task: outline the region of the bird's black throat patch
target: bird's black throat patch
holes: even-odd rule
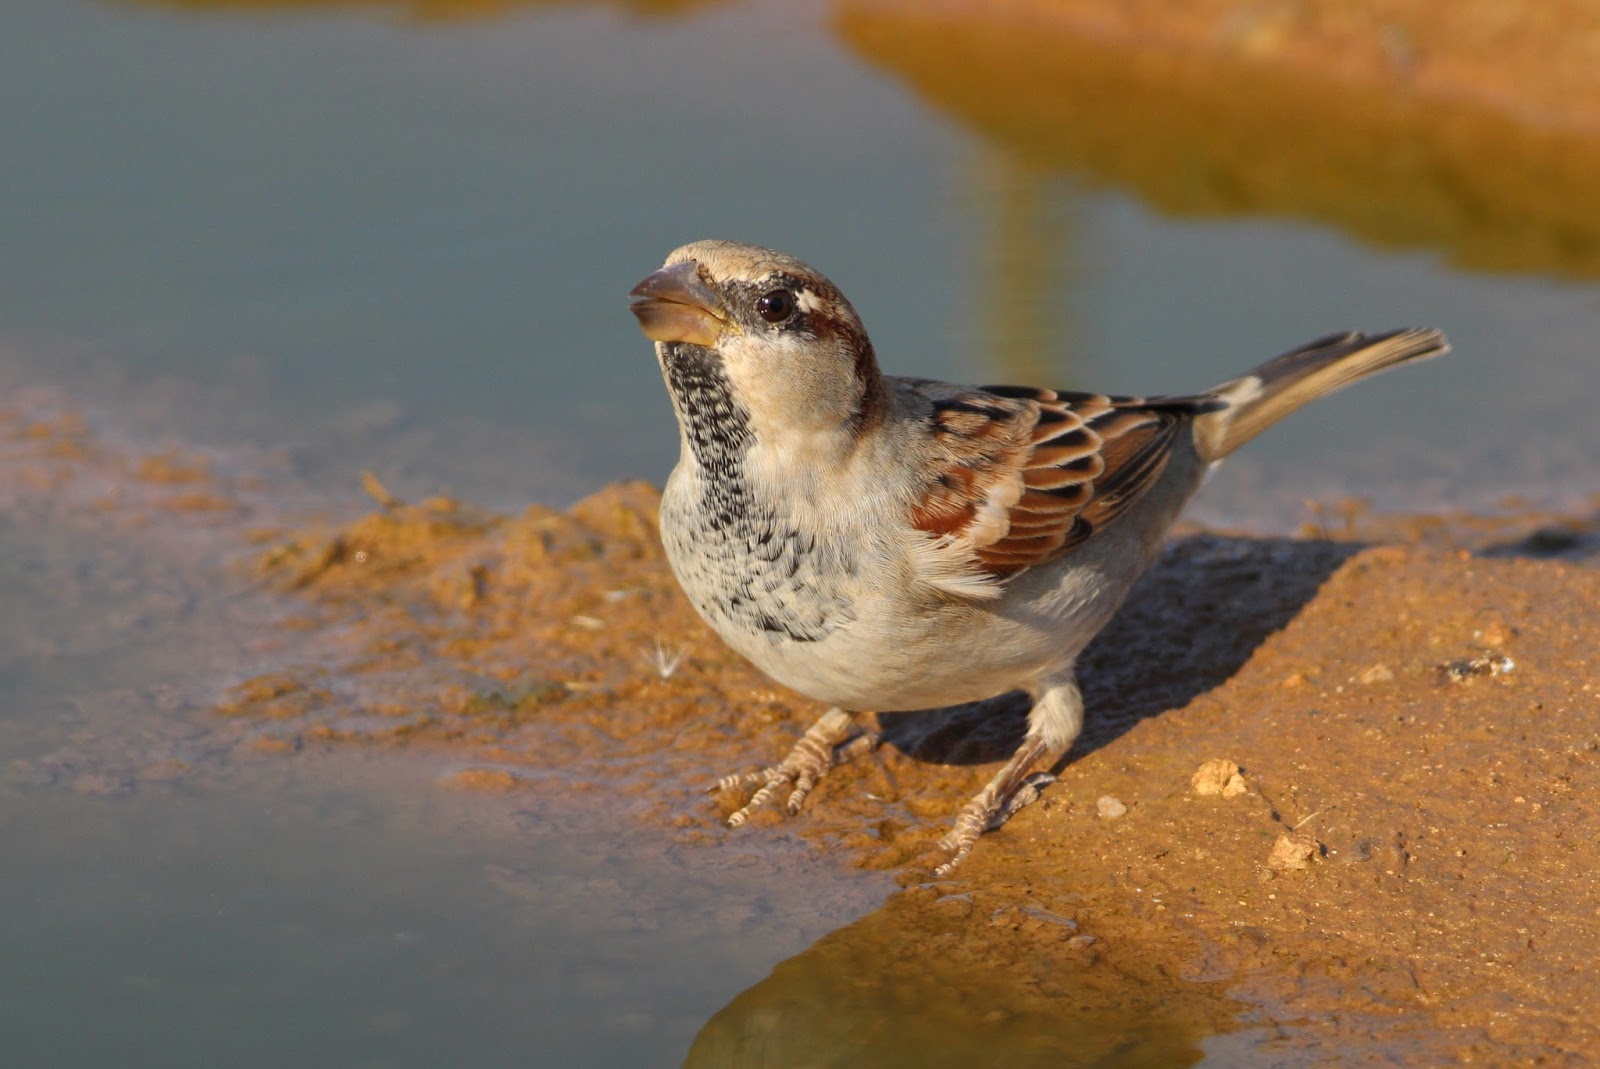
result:
[[[744,632],[763,632],[774,640],[818,641],[852,616],[847,604],[819,589],[834,561],[820,559],[815,536],[801,533],[776,504],[753,491],[744,467],[755,440],[748,411],[737,397],[717,352],[684,342],[663,345],[662,367],[700,476],[697,508],[663,514],[663,537],[670,542],[683,584],[703,616],[717,628],[732,627]],[[694,582],[684,572],[694,570]]]
[[[719,355],[704,347],[678,342],[667,344],[662,362],[667,384],[679,408],[679,416],[697,462],[706,475],[707,506],[714,506],[713,518],[726,524],[735,521],[736,513],[748,510],[748,488],[744,481],[743,460],[754,441],[747,409],[737,400]],[[710,494],[724,490],[726,500],[710,500]]]

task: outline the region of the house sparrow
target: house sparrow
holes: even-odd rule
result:
[[[1276,421],[1310,401],[1377,372],[1448,351],[1445,336],[1431,328],[1333,335],[1273,359],[1251,372],[1197,395],[1134,398],[1016,386],[969,387],[882,374],[863,324],[839,289],[814,268],[773,250],[723,240],[683,245],[632,291],[632,311],[655,348],[681,430],[681,455],[662,496],[661,533],[670,565],[695,608],[729,645],[778,682],[831,706],[782,762],[759,772],[726,777],[711,789],[757,788],[727,823],[736,826],[786,788],[792,815],[826,770],[874,741],[852,727],[854,713],[944,707],[1022,689],[1033,698],[1025,737],[1012,758],[960,811],[941,845],[951,856],[937,871],[947,874],[987,831],[1032,799],[1051,777],[1029,773],[1042,759],[1062,756],[1080,732],[1084,706],[1074,675],[1077,655],[1111,618],[1212,466]]]

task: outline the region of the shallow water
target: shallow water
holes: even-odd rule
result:
[[[1479,194],[1478,210],[1428,216],[1433,187],[1372,170],[1320,170],[1317,194],[1288,195],[1185,141],[1198,121],[1090,127],[1073,109],[1110,91],[1099,83],[1029,96],[869,4],[594,4],[174,3],[13,0],[0,11],[0,91],[8,144],[0,196],[0,391],[49,386],[126,440],[242,450],[314,508],[347,499],[366,468],[407,498],[444,487],[491,506],[565,502],[614,477],[664,477],[676,432],[650,354],[625,309],[627,289],[677,243],[708,235],[792,249],[837,279],[866,318],[889,371],[1142,392],[1198,389],[1330,329],[1428,323],[1448,329],[1458,352],[1300,415],[1228,465],[1197,508],[1213,522],[1282,529],[1304,516],[1303,500],[1366,493],[1393,507],[1487,506],[1512,493],[1555,506],[1585,499],[1596,484],[1600,445],[1589,411],[1600,380],[1592,218]],[[44,510],[0,517],[0,1028],[10,1064],[667,1064],[720,1051],[752,1065],[765,997],[830,1005],[835,943],[808,945],[875,906],[889,885],[768,844],[707,862],[551,792],[511,802],[432,790],[430,764],[338,754],[282,762],[219,728],[201,709],[227,679],[251,673],[256,605],[220,569],[222,543],[88,524]],[[1198,1059],[1205,1029],[1133,1017],[1156,1037],[1121,1065]],[[1241,119],[1234,163],[1275,144]],[[1262,166],[1298,178],[1292,141]],[[978,72],[962,85],[936,74],[944,67]]]
[[[446,763],[436,756],[259,753],[253,735],[202,710],[217,681],[249,664],[253,627],[268,615],[219,576],[138,545],[134,554],[56,524],[50,532],[7,525],[0,570],[7,592],[0,633],[23,656],[0,665],[0,1014],[0,1054],[8,1066],[242,1066],[647,1065],[676,1063],[708,1016],[777,961],[872,907],[890,885],[813,863],[795,872],[782,846],[754,857],[731,851],[684,853],[607,805],[586,806],[557,792],[496,798],[433,787]]]

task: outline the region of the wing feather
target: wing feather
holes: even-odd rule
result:
[[[938,449],[940,470],[912,509],[911,522],[923,534],[929,566],[937,564],[935,585],[967,597],[998,597],[999,583],[1029,568],[1064,555],[1124,513],[1159,480],[1180,432],[1192,418],[1218,404],[1210,397],[1136,398],[997,385],[933,397],[928,422]]]

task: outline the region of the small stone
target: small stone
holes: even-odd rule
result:
[[[1219,758],[1205,761],[1191,777],[1191,786],[1196,794],[1202,796],[1220,796],[1231,797],[1245,793],[1248,789],[1241,775],[1239,764],[1229,760]]]
[[[1283,833],[1275,843],[1267,861],[1267,868],[1274,871],[1286,871],[1303,870],[1309,867],[1310,863],[1320,852],[1321,846],[1310,833],[1290,830]]]
[[[1115,797],[1107,795],[1099,798],[1097,802],[1097,811],[1099,816],[1106,819],[1113,819],[1118,818],[1126,814],[1128,810],[1128,806]]]
[[[1301,672],[1295,672],[1286,677],[1281,681],[1280,685],[1286,689],[1290,689],[1300,687],[1306,683],[1306,678]]]
[[[1363,670],[1357,677],[1358,682],[1364,685],[1369,685],[1389,682],[1394,679],[1394,673],[1386,664],[1378,663]]]

